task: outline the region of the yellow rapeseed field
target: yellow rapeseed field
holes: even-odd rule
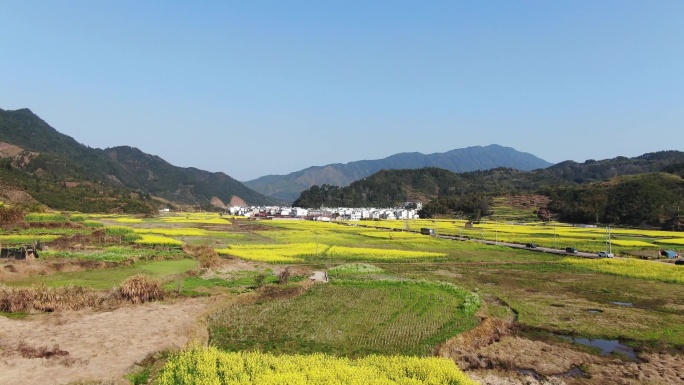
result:
[[[432,357],[426,358],[398,356],[370,356],[358,359],[351,359],[320,354],[302,355],[275,355],[256,352],[223,352],[215,348],[193,347],[173,355],[166,363],[155,382],[159,385],[183,385],[196,384],[209,385],[234,384],[247,385],[251,384],[268,385],[303,385],[307,384],[328,385],[366,385],[370,384],[387,385],[393,384],[420,385],[473,385],[477,383],[470,379],[449,359]]]
[[[328,249],[326,255],[331,258],[354,259],[383,260],[414,259],[443,258],[448,254],[433,252],[413,251],[392,249],[370,248],[363,248],[336,246],[333,246]]]
[[[257,245],[232,245],[228,248],[216,249],[216,252],[222,255],[231,255],[250,260],[263,262],[276,263],[282,263],[301,262],[308,256],[316,256],[316,254],[322,255],[329,246],[323,244],[309,243],[295,243],[293,244],[279,244]]]
[[[182,242],[175,239],[163,236],[155,235],[151,235],[143,234],[140,239],[136,240],[135,243],[144,245],[153,246],[158,246],[175,247],[182,246]]]
[[[421,239],[425,237],[419,234],[408,232],[383,231],[365,231],[363,232],[359,232],[359,234],[365,236],[373,238],[388,239]]]
[[[145,234],[155,234],[173,237],[174,236],[204,236],[208,233],[206,230],[197,228],[138,228],[134,229],[134,233]]]
[[[590,259],[566,258],[562,261],[569,264],[586,268],[592,270],[621,276],[644,279],[674,283],[684,283],[684,271],[681,267],[671,264],[633,259]]]
[[[658,243],[669,244],[680,245],[684,245],[684,238],[678,238],[674,239],[662,239],[657,241]]]
[[[172,216],[164,216],[159,218],[159,221],[166,223],[179,223],[188,224],[192,223],[211,224],[216,224],[225,225],[230,224],[229,220],[219,216],[218,214],[212,213],[190,213],[182,214],[183,213]]]
[[[614,239],[611,241],[613,245],[629,247],[652,247],[657,248],[658,246],[654,244],[642,241],[630,240],[618,240]]]

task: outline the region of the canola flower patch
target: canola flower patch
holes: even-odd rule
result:
[[[158,220],[165,223],[178,223],[213,224],[226,225],[231,223],[227,218],[221,217],[217,214],[211,213],[186,213],[188,214],[183,214],[171,216],[164,216],[159,218]]]
[[[367,237],[383,239],[419,239],[423,237],[422,235],[414,233],[406,232],[384,231],[378,231],[370,232],[366,231],[364,232],[359,232],[359,234]]]
[[[658,243],[668,244],[679,245],[684,245],[684,238],[676,238],[674,239],[663,239],[655,241]]]
[[[134,233],[134,229],[132,227],[124,226],[108,226],[103,230],[109,235],[122,235],[127,234]]]
[[[613,245],[629,247],[652,247],[657,248],[658,246],[654,244],[648,242],[633,240],[620,240],[614,239],[610,241]]]
[[[678,231],[649,230],[641,229],[619,229],[611,228],[611,234],[616,235],[621,235],[642,236],[654,238],[670,238],[677,237],[684,238],[684,232]]]
[[[47,242],[53,241],[58,238],[60,238],[60,235],[52,234],[35,235],[29,234],[20,234],[18,235],[0,235],[0,244],[6,245],[10,245],[31,244],[36,241]]]
[[[133,232],[140,234],[154,234],[172,237],[175,236],[205,236],[208,232],[205,230],[197,228],[136,228]]]
[[[407,384],[476,385],[449,359],[432,357],[426,358],[395,356],[371,356],[355,360],[322,354],[300,355],[275,355],[256,352],[223,352],[213,347],[203,348],[195,346],[173,355],[163,367],[156,381],[157,385],[214,384],[258,384],[262,385],[277,384],[286,384],[290,385],[309,384],[328,385]]]
[[[216,249],[216,252],[222,255],[231,255],[250,260],[271,263],[282,263],[301,262],[307,257],[315,257],[317,253],[321,256],[329,246],[323,244],[309,243],[296,243],[294,244],[249,245],[232,245],[228,248]]]
[[[569,264],[586,268],[594,271],[621,276],[673,283],[677,283],[684,284],[684,270],[677,265],[656,262],[633,259],[586,259],[566,258],[563,262]]]
[[[182,246],[182,242],[175,239],[163,236],[143,234],[140,238],[134,241],[135,243],[143,245],[154,246],[177,247]]]
[[[411,259],[425,259],[442,258],[447,256],[446,253],[415,251],[392,249],[368,248],[360,248],[337,246],[332,246],[327,251],[326,256],[333,258],[348,259],[392,260]]]

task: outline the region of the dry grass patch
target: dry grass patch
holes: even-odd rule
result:
[[[99,292],[95,290],[87,288],[70,286],[55,288],[42,285],[25,288],[17,288],[0,286],[0,311],[11,313],[22,312],[28,312],[32,310],[36,310],[46,312],[51,312],[61,310],[76,310],[88,307],[95,307],[104,303],[109,297],[108,293]]]
[[[37,348],[33,347],[26,343],[27,342],[22,341],[19,345],[17,349],[23,358],[47,358],[68,356],[70,352],[60,349],[58,344],[55,344],[51,349],[46,346],[42,346]]]
[[[43,285],[27,287],[8,287],[0,284],[0,312],[12,313],[37,311],[44,312],[51,312],[65,310],[78,310],[86,308],[111,308],[118,307],[123,301],[135,304],[164,299],[164,293],[160,281],[143,274],[137,274],[124,281],[121,286],[110,291],[100,291],[90,288],[75,286],[51,287]]]
[[[164,293],[160,281],[144,274],[138,274],[126,279],[118,289],[118,293],[122,298],[135,304],[164,299]]]
[[[513,321],[487,317],[476,327],[468,331],[450,339],[435,348],[434,354],[438,356],[450,358],[457,362],[462,369],[485,368],[493,367],[491,362],[484,362],[481,356],[475,353],[477,350],[499,341],[503,337],[509,334],[513,326]]]
[[[190,245],[186,245],[183,249],[184,252],[194,257],[199,262],[199,267],[204,268],[215,268],[219,266],[220,262],[220,258],[217,252],[213,248],[206,246]]]

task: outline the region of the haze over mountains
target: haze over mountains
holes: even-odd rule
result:
[[[512,148],[493,144],[484,147],[476,146],[453,150],[442,153],[424,154],[416,152],[395,154],[382,159],[356,161],[343,164],[331,164],[323,166],[315,166],[285,175],[269,175],[245,182],[247,186],[265,195],[291,202],[298,198],[301,192],[315,185],[323,185],[346,186],[353,182],[364,178],[384,169],[414,169],[428,167],[436,167],[455,172],[463,172],[504,167],[514,168],[520,170],[530,170],[548,167],[552,164],[531,154],[517,151]]]

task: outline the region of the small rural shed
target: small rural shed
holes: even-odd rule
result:
[[[661,255],[669,259],[676,258],[678,257],[678,255],[676,251],[670,250],[662,250],[661,253]]]

